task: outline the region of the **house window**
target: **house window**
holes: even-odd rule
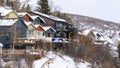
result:
[[[38,36],[42,36],[42,32],[38,32]]]
[[[34,30],[28,30],[28,36],[33,36],[34,34]]]

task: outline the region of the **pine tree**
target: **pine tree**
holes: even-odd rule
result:
[[[48,0],[38,0],[37,4],[39,5],[37,9],[37,11],[50,15],[51,14],[50,10],[51,12],[48,2]]]

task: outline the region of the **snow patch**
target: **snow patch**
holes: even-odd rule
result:
[[[40,67],[49,68],[47,67],[52,68],[91,68],[90,65],[90,63],[84,62],[86,61],[77,63],[77,67],[75,64],[75,63],[71,57],[64,55],[60,54],[56,54],[52,52],[48,52],[45,57],[42,58],[33,62],[33,68],[42,68]]]

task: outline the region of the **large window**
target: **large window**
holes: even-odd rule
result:
[[[34,36],[34,30],[28,30],[28,36]]]

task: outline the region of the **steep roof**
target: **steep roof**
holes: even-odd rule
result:
[[[46,26],[42,28],[46,31],[50,29],[51,29],[55,32],[56,32],[54,28],[47,26]]]
[[[97,40],[105,41],[110,43],[113,44],[115,43],[111,40],[113,39],[111,39],[106,35],[102,33],[97,31],[93,31],[94,35],[95,35]]]
[[[46,23],[44,19],[36,15],[37,16],[32,16],[30,17],[34,20],[37,18],[41,19],[44,23]]]
[[[21,14],[23,16],[28,15],[33,21],[33,19],[29,13],[25,12],[16,13],[20,16]]]
[[[35,27],[33,23],[32,22],[28,22],[24,21],[24,22],[26,26],[33,25]]]
[[[93,30],[91,29],[87,29],[82,32],[84,34],[82,35],[87,35]]]
[[[0,20],[0,26],[11,26],[19,20],[17,19],[4,19]]]
[[[11,12],[15,11],[11,9],[7,9],[5,8],[0,6],[0,10],[1,16],[5,16]]]
[[[40,12],[34,11],[30,11],[32,12],[39,15],[43,16],[56,21],[66,22],[66,20],[60,18],[50,15],[44,14]]]
[[[36,24],[35,26],[34,24],[35,28],[38,28],[39,26],[45,31],[43,27],[40,25]]]

